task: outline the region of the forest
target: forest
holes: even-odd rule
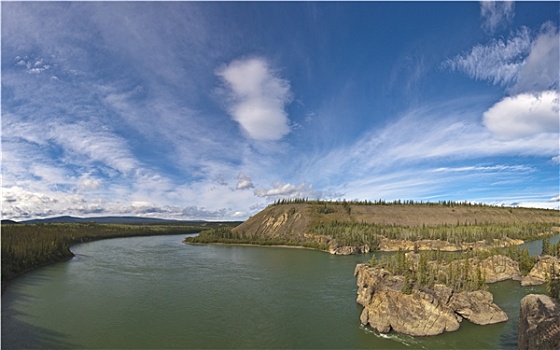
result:
[[[409,294],[415,289],[429,291],[433,289],[435,284],[444,284],[456,291],[469,291],[487,289],[486,277],[478,262],[493,256],[497,257],[504,256],[509,258],[518,263],[521,274],[526,276],[537,261],[537,257],[530,255],[527,248],[513,247],[504,248],[496,248],[488,250],[472,250],[459,253],[449,253],[438,251],[416,251],[413,256],[407,255],[403,250],[389,256],[385,255],[379,259],[373,256],[369,262],[370,267],[382,268],[394,275],[404,276],[404,281],[402,292]],[[560,276],[556,276],[554,267],[552,267],[546,282],[547,291],[550,296],[560,300]],[[551,245],[549,239],[544,239],[541,255],[548,255],[560,257],[560,242]]]

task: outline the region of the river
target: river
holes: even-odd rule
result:
[[[463,320],[460,330],[434,337],[417,338],[401,335],[380,336],[360,326],[359,319],[361,308],[355,301],[357,287],[353,272],[355,264],[368,260],[372,255],[350,256],[334,256],[318,251],[282,248],[183,244],[184,235],[109,239],[77,245],[71,248],[76,256],[71,260],[38,269],[12,281],[2,297],[1,334],[2,348],[88,348],[92,349],[185,348],[296,348],[449,349],[517,349],[516,333],[520,299],[526,294],[544,292],[544,287],[520,287],[518,282],[504,281],[489,286],[496,302],[509,315],[509,322],[487,326],[477,326]],[[534,254],[540,251],[540,242],[533,242],[528,245]],[[557,242],[560,236],[555,236],[552,242]]]

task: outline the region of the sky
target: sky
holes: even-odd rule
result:
[[[1,89],[2,219],[22,220],[66,215],[85,216],[127,215],[185,220],[245,220],[278,199],[366,200],[465,201],[497,205],[556,208],[560,206],[559,175],[559,28],[560,6],[559,2],[32,2],[1,2]]]

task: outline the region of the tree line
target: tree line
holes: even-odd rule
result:
[[[321,222],[311,226],[310,233],[321,235],[330,236],[342,245],[358,245],[369,244],[372,249],[376,249],[380,239],[385,238],[393,240],[406,240],[415,242],[421,240],[439,240],[454,244],[471,243],[483,241],[490,244],[495,240],[513,239],[528,240],[537,239],[544,234],[552,235],[551,230],[555,225],[551,223],[527,223],[461,224],[451,225],[447,224],[414,226],[390,225],[370,223],[344,222],[335,220],[327,223]]]
[[[410,294],[414,290],[420,290],[429,291],[433,290],[435,284],[443,284],[458,292],[480,290],[487,289],[486,277],[484,271],[480,266],[480,261],[492,256],[499,258],[504,256],[510,258],[518,263],[523,274],[527,274],[536,262],[536,258],[529,255],[528,248],[510,247],[506,249],[477,250],[458,253],[448,253],[437,250],[419,252],[408,256],[404,251],[400,251],[390,256],[384,256],[379,259],[374,256],[368,264],[372,267],[383,268],[395,275],[400,275],[404,277],[402,292]]]
[[[336,205],[364,205],[368,206],[379,205],[414,205],[429,206],[458,207],[499,207],[497,206],[488,204],[465,201],[458,201],[444,200],[435,202],[409,199],[410,200],[401,200],[401,199],[390,201],[381,199],[375,200],[353,200],[329,201],[303,198],[290,198],[286,199],[279,199],[269,205],[269,207],[288,204],[295,204]]]

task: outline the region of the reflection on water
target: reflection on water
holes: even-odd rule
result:
[[[353,271],[356,264],[370,259],[372,255],[350,256],[334,256],[321,252],[306,250],[258,247],[216,246],[190,246],[182,243],[183,236],[114,239],[87,243],[72,248],[76,255],[75,259],[36,270],[14,281],[2,296],[2,348],[373,348],[394,349],[417,348],[435,349],[442,348],[472,349],[476,348],[515,349],[519,301],[524,295],[543,291],[542,287],[521,288],[518,282],[506,281],[490,285],[496,303],[508,313],[510,322],[480,327],[464,321],[459,331],[434,337],[416,338],[397,334],[379,335],[359,324],[360,307],[355,301],[356,286]],[[530,249],[541,251],[539,244],[531,243]]]

